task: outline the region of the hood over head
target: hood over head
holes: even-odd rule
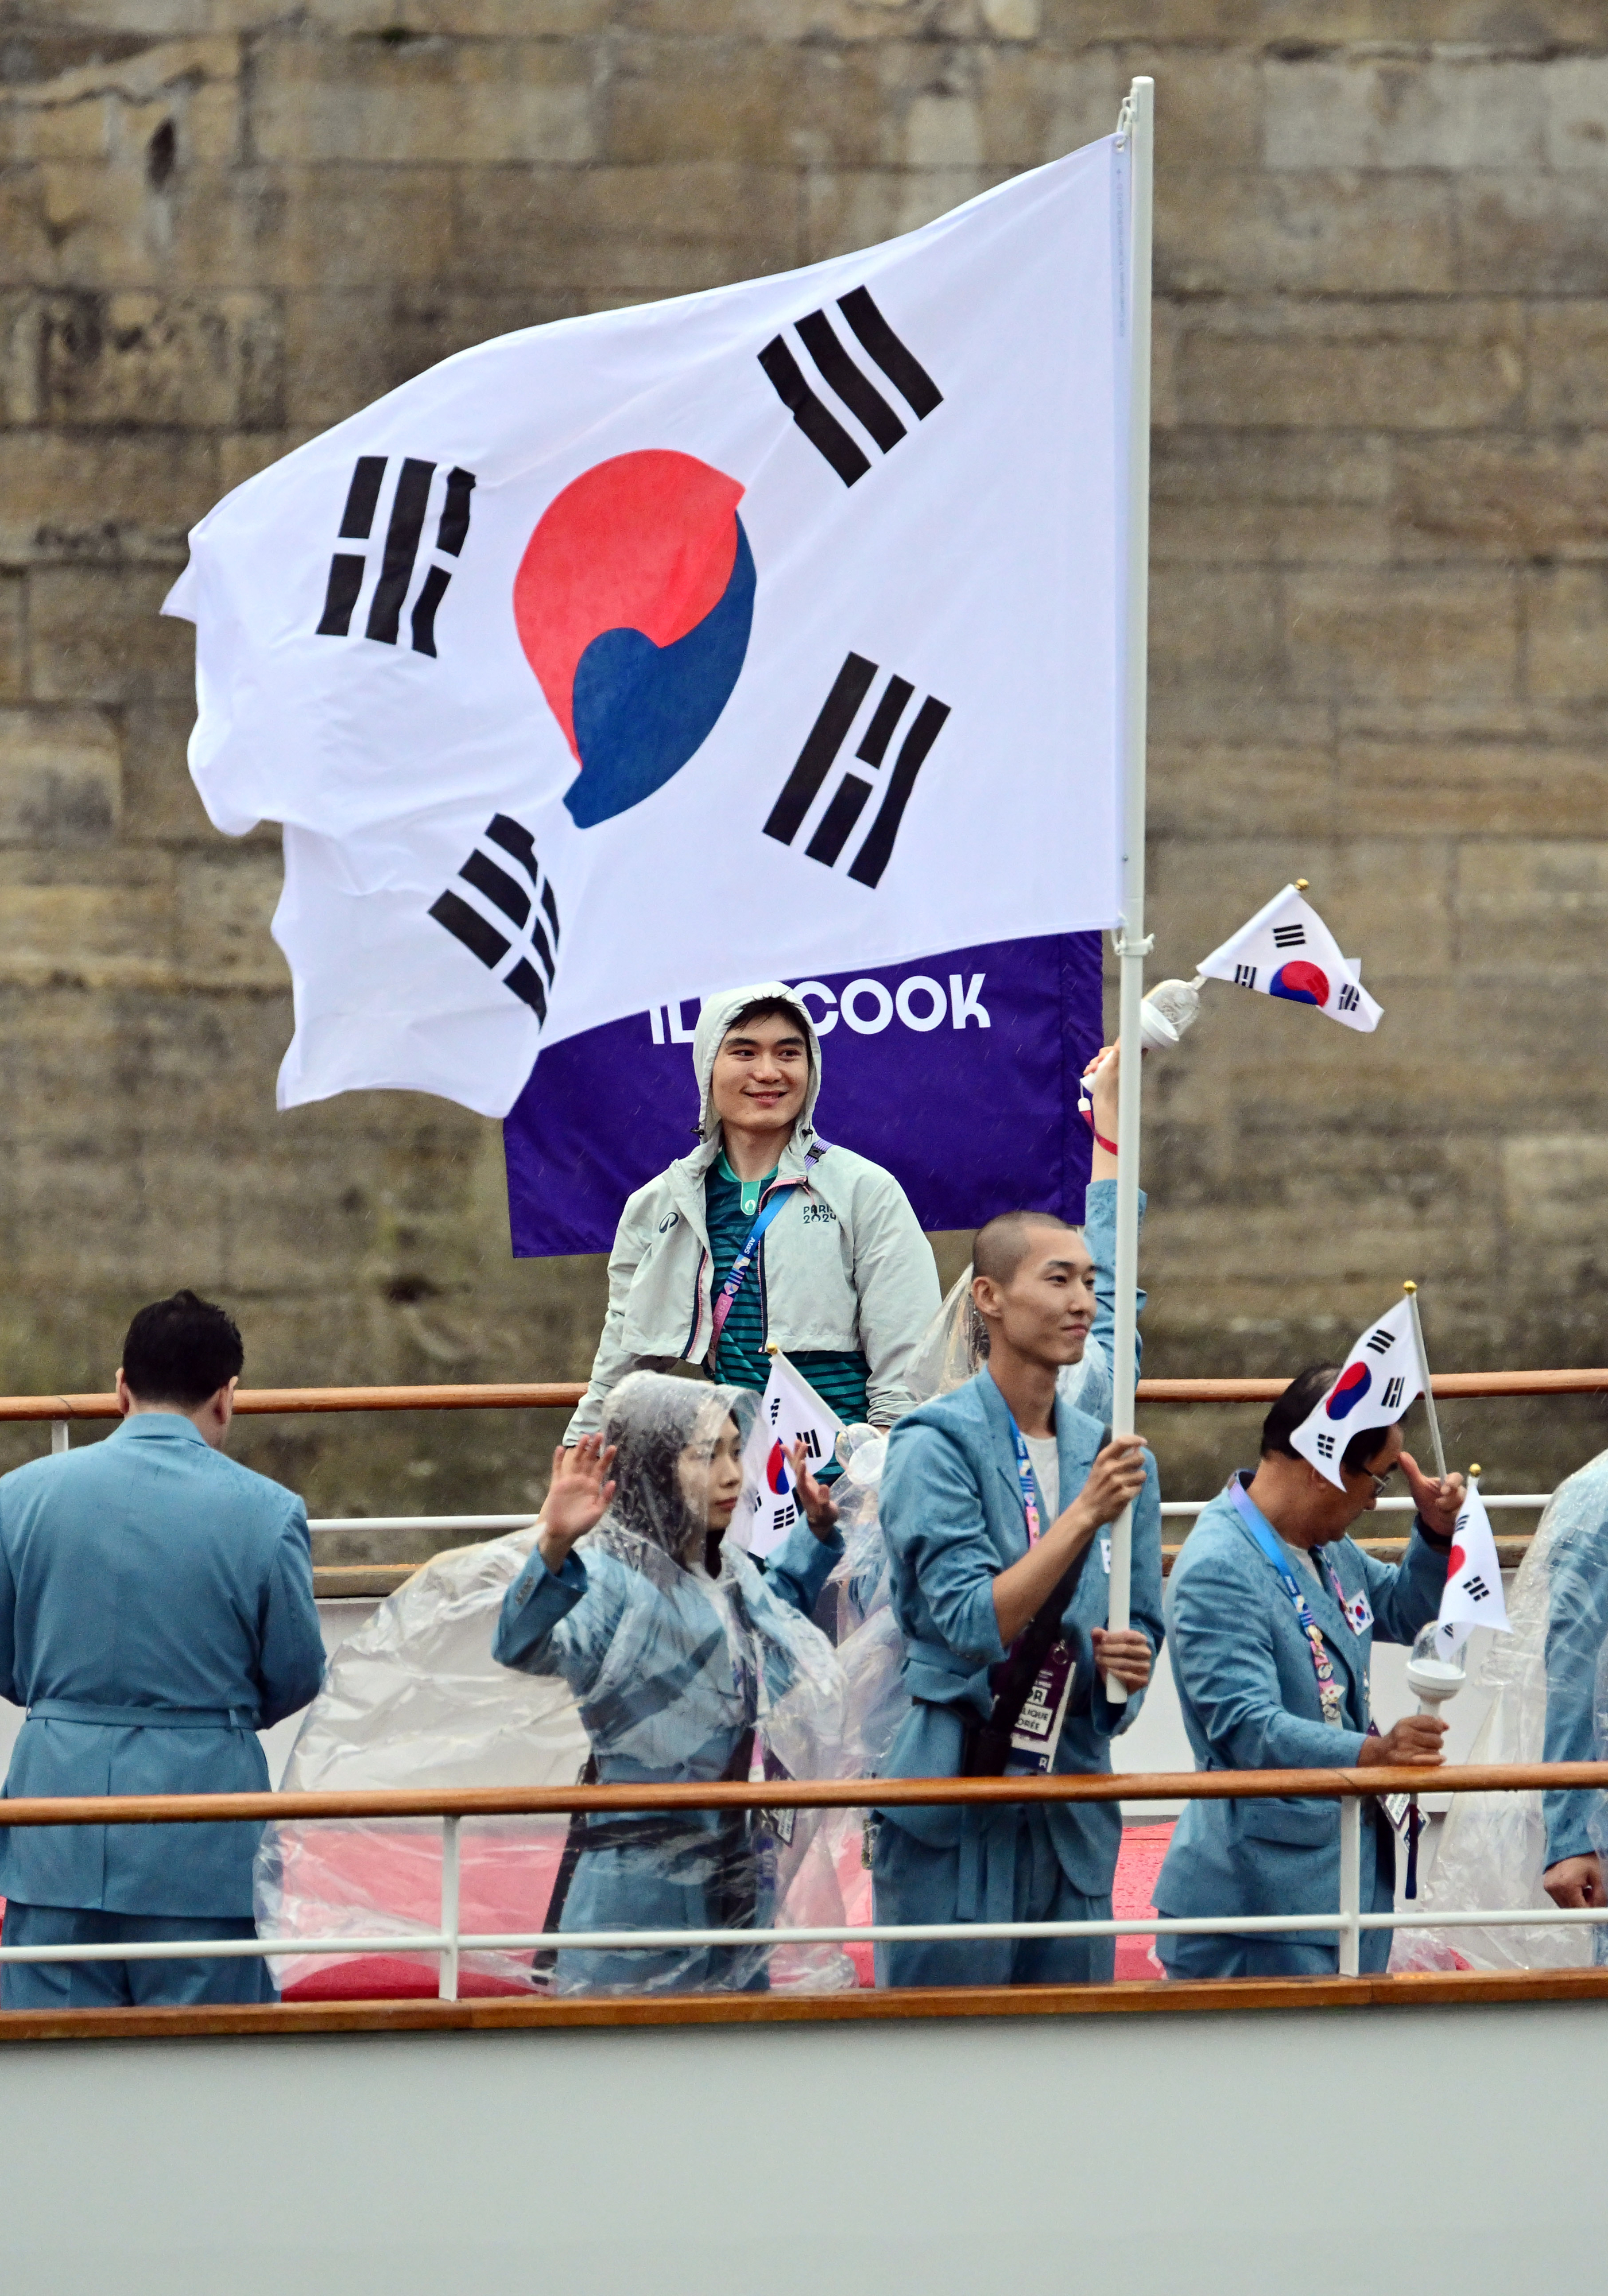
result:
[[[718,1136],[719,1121],[714,1111],[710,1094],[713,1066],[720,1045],[737,1016],[745,1007],[761,1000],[783,1002],[798,1015],[808,1048],[810,1075],[801,1111],[793,1128],[795,1140],[813,1133],[813,1117],[821,1083],[821,1053],[818,1034],[808,1009],[799,993],[783,982],[772,980],[739,988],[704,999],[693,1038],[693,1062],[700,1095],[699,1134],[706,1141]]]
[[[602,1528],[633,1535],[685,1565],[702,1548],[707,1527],[691,1513],[680,1485],[677,1462],[689,1446],[713,1446],[733,1418],[744,1435],[757,1398],[734,1390],[642,1370],[622,1380],[611,1396],[603,1430],[603,1442],[617,1448],[612,1471],[617,1488]]]

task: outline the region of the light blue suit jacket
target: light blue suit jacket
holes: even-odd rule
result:
[[[317,1692],[324,1668],[305,1510],[295,1494],[212,1450],[189,1420],[170,1412],[131,1416],[107,1440],[31,1463],[0,1480],[0,1694],[29,1710],[12,1757],[5,1794],[59,1796],[264,1791],[269,1776],[257,1732],[299,1709]],[[261,1827],[236,1824],[0,1829],[0,1894],[28,1903],[167,1916],[250,1917],[252,1862]]]
[[[1548,1619],[1545,1646],[1546,1698],[1543,1759],[1549,1762],[1598,1759],[1595,1713],[1598,1665],[1608,1634],[1608,1519],[1561,1542],[1551,1559],[1547,1585]],[[1544,1795],[1546,1866],[1596,1850],[1593,1818],[1600,1833],[1603,1796],[1596,1792],[1552,1791]]]
[[[891,1430],[881,1487],[880,1519],[890,1554],[892,1604],[903,1639],[902,1674],[913,1703],[890,1750],[884,1774],[893,1777],[957,1775],[966,1715],[986,1718],[993,1702],[988,1670],[1005,1657],[994,1609],[994,1578],[1029,1551],[1008,1406],[986,1368],[960,1388],[907,1414]],[[1108,1620],[1109,1582],[1097,1538],[1062,1622],[1078,1669],[1054,1766],[1060,1773],[1110,1772],[1110,1741],[1136,1718],[1141,1697],[1114,1706],[1095,1675],[1090,1629]],[[1002,1906],[1010,1918],[1008,1865],[1015,1855],[1016,1812],[933,1808],[883,1813],[931,1848],[962,1846],[961,1919]],[[1098,1898],[1111,1890],[1122,1827],[1117,1804],[1046,1806],[1045,1816],[1058,1859],[1073,1890]],[[1159,1652],[1162,1636],[1159,1481],[1153,1459],[1146,1459],[1146,1480],[1134,1511],[1131,1622]],[[1103,1425],[1059,1397],[1055,1411],[1061,1506],[1067,1506],[1082,1488],[1100,1446]],[[1086,1235],[1096,1264],[1097,1335],[1111,1346],[1112,1185],[1090,1189]]]
[[[1446,1553],[1429,1546],[1417,1522],[1402,1565],[1382,1564],[1346,1538],[1324,1550],[1348,1598],[1366,1590],[1375,1624],[1356,1635],[1347,1624],[1324,1576],[1299,1578],[1344,1693],[1343,1726],[1325,1724],[1310,1648],[1282,1581],[1226,1492],[1203,1509],[1170,1574],[1165,1608],[1169,1657],[1197,1770],[1355,1767],[1368,1728],[1368,1663],[1374,1639],[1407,1644],[1437,1612],[1446,1577]],[[1177,1824],[1156,1889],[1157,1911],[1169,1917],[1318,1913],[1338,1906],[1340,1815],[1334,1800],[1293,1798],[1189,1802]],[[1372,1903],[1373,1828],[1364,1825],[1363,1903]],[[1293,1932],[1306,1943],[1333,1943],[1333,1933]]]

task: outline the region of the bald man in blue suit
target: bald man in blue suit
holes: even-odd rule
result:
[[[123,1423],[107,1440],[32,1463],[0,1480],[0,1694],[28,1709],[4,1791],[8,1797],[259,1792],[269,1783],[258,1732],[307,1704],[321,1684],[324,1662],[304,1507],[295,1494],[222,1456],[244,1350],[225,1311],[184,1291],[135,1316],[117,1381]],[[0,1892],[6,1898],[4,1945],[99,1944],[107,1955],[92,1962],[3,1964],[0,2006],[10,2010],[273,2000],[275,1993],[260,1957],[119,1958],[127,1942],[253,1938],[251,1873],[259,1825],[211,1824],[0,1828]]]

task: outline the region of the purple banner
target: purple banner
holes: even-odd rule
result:
[[[1102,1039],[1101,935],[1090,932],[975,946],[898,965],[800,982],[822,1034],[824,1082],[815,1119],[821,1135],[887,1167],[899,1178],[926,1230],[966,1228],[1013,1206],[1044,1209],[1079,1221],[1089,1166],[1090,1134],[1077,1111],[1078,1078]],[[627,1196],[694,1145],[698,1102],[690,1047],[697,1006],[693,1000],[596,1028],[544,1052],[504,1127],[513,1253],[536,1257],[608,1250]]]

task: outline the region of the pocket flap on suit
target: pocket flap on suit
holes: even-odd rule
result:
[[[1317,1800],[1272,1797],[1241,1802],[1241,1833],[1255,1839],[1303,1847],[1321,1846],[1338,1838],[1337,1804]]]

